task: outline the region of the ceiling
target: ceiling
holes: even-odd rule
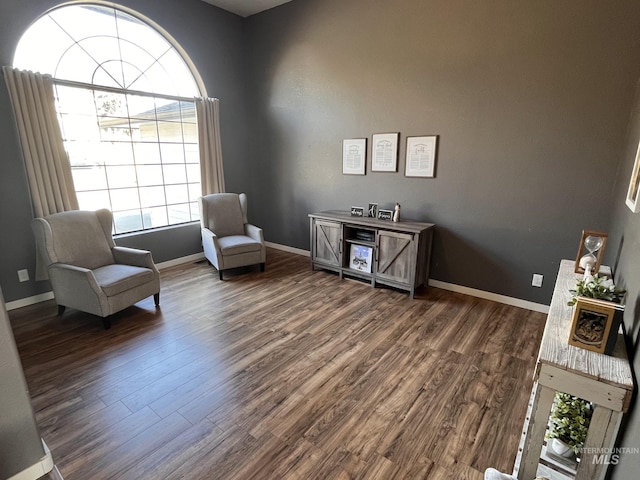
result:
[[[246,17],[269,9],[293,0],[203,0],[205,2],[241,16]]]

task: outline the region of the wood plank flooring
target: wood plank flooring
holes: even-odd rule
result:
[[[41,431],[65,480],[122,479],[216,479],[223,480],[266,479],[482,479],[486,467],[511,471],[531,386],[531,376],[545,320],[545,315],[434,288],[420,289],[412,302],[406,293],[339,278],[333,273],[311,270],[308,258],[269,248],[266,273],[253,269],[231,273],[221,283],[215,270],[204,262],[163,270],[160,308],[156,310],[150,298],[116,315],[108,332],[97,317],[71,310],[59,318],[53,301],[12,311],[10,316]]]

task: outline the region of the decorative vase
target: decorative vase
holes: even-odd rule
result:
[[[554,454],[566,458],[571,458],[575,455],[572,447],[563,441],[557,438],[553,438],[550,443],[550,448]]]

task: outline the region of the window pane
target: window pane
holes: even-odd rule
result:
[[[195,145],[189,144],[185,144],[184,146],[186,162],[192,164],[200,164],[199,158],[200,154],[199,151],[199,147],[196,143]]]
[[[133,95],[128,95],[127,99],[129,110],[129,114],[131,118],[153,120],[155,120],[155,102],[153,97],[145,97]]]
[[[99,163],[107,165],[130,165],[134,164],[132,146],[130,142],[103,142],[100,146],[100,151],[96,152],[96,156],[100,158],[100,162]]]
[[[183,223],[191,221],[191,217],[190,213],[189,204],[183,204],[179,205],[171,205],[167,206],[168,215],[169,219],[169,224],[176,224]]]
[[[138,188],[132,188],[130,189],[110,189],[112,209],[115,211],[136,208],[140,208],[140,203],[138,195]]]
[[[144,227],[149,228],[159,227],[168,225],[167,210],[165,206],[161,207],[143,209],[143,213]]]
[[[146,186],[163,185],[164,179],[162,166],[158,165],[138,165],[136,168],[137,173],[138,185],[141,186]]]
[[[200,165],[192,164],[187,164],[186,166],[187,176],[188,182],[193,183],[200,183],[201,179]]]
[[[199,205],[197,202],[192,202],[191,204],[190,202],[191,214],[191,220],[193,221],[200,220]]]
[[[137,182],[135,167],[133,166],[106,166],[109,188],[119,188],[136,186]]]
[[[161,152],[162,164],[174,163],[184,163],[184,150],[182,144],[168,144],[164,143],[160,144]]]
[[[104,167],[97,165],[90,165],[88,164],[83,166],[76,166],[72,167],[72,174],[76,192],[79,192],[87,190],[92,190],[107,189],[107,180]]]
[[[202,196],[201,186],[200,183],[196,183],[198,184],[190,184],[188,185],[189,197],[190,201],[195,202],[197,202],[198,198]]]
[[[129,210],[131,211],[117,212],[113,213],[114,217],[115,233],[124,233],[132,231],[143,230],[142,213],[140,210]]]
[[[161,142],[178,142],[182,143],[183,139],[182,130],[182,125],[179,121],[177,122],[158,121],[158,126],[159,138]]]
[[[135,162],[138,164],[155,164],[160,163],[160,150],[158,144],[138,143],[134,143],[133,146],[134,150]]]
[[[167,199],[167,203],[168,205],[172,204],[185,203],[189,201],[188,189],[186,185],[167,185],[165,188]]]
[[[139,189],[140,197],[140,202],[142,207],[151,207],[163,205],[166,205],[165,189],[164,186],[157,186],[155,187],[144,187]]]
[[[77,196],[81,209],[90,210],[97,210],[103,208],[111,209],[109,194],[107,190],[102,190],[98,191],[77,192]]]
[[[163,168],[165,184],[173,184],[186,183],[186,172],[184,164],[182,165],[164,165]]]

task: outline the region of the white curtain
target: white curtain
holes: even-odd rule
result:
[[[197,97],[195,100],[197,117],[201,175],[202,195],[225,192],[224,176],[220,133],[219,110],[219,100],[214,98],[209,98]]]
[[[55,101],[52,77],[19,70],[4,66],[2,69],[14,111],[19,134],[32,202],[35,217],[42,217],[55,213],[79,208],[68,157],[64,146],[55,106]],[[40,248],[36,250],[36,281],[48,279],[45,260],[41,257]]]
[[[55,106],[53,83],[51,76],[17,70],[10,67],[3,67],[3,73],[9,92],[17,123],[35,216],[42,217],[63,211],[79,209],[68,157],[64,146]]]

